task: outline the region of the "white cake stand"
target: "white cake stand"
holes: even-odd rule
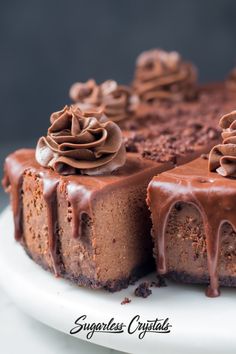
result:
[[[113,294],[103,291],[96,291],[79,288],[61,279],[57,279],[52,275],[42,269],[31,261],[20,246],[16,244],[13,238],[13,227],[10,209],[8,208],[0,215],[0,284],[19,307],[36,319],[58,330],[69,334],[70,330],[75,327],[74,322],[80,315],[86,315],[89,323],[107,322],[112,318],[117,322],[123,322],[127,327],[134,315],[140,315],[140,319],[143,323],[148,320],[169,318],[169,321],[172,325],[171,332],[167,334],[147,333],[141,341],[138,337],[138,333],[128,334],[126,326],[123,333],[117,334],[95,333],[90,341],[107,347],[131,353],[155,353],[166,354],[179,353],[183,354],[236,353],[236,289],[222,289],[222,297],[211,299],[204,296],[204,287],[177,285],[169,282],[168,287],[158,288],[152,288],[153,294],[145,299],[133,296],[135,286],[131,286],[126,290]],[[87,331],[82,331],[73,336],[86,340]],[[124,297],[131,297],[131,303],[124,305],[120,304]]]

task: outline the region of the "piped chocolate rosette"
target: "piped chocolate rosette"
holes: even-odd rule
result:
[[[91,79],[84,83],[79,82],[72,85],[69,94],[71,99],[82,109],[90,109],[96,107],[103,109],[106,116],[111,120],[115,122],[119,122],[123,120],[131,117],[135,112],[137,108],[138,104],[138,97],[132,92],[131,88],[122,85],[118,85],[116,81],[112,80],[108,80],[99,85],[95,81]]]
[[[195,97],[196,93],[197,72],[195,67],[190,63],[183,61],[180,55],[176,52],[167,52],[160,49],[154,49],[141,53],[138,57],[136,63],[136,67],[133,85],[135,91],[139,96],[142,101],[149,102],[158,100],[179,101]]]
[[[225,115],[220,119],[219,126],[223,129],[222,136],[223,142],[213,147],[210,153],[209,158],[209,171],[215,171],[221,175],[225,177],[236,177],[236,111],[232,111],[231,113]]]
[[[226,85],[227,89],[231,91],[236,92],[236,68],[234,68],[230,73],[226,80]]]
[[[74,174],[98,175],[109,174],[125,164],[126,154],[121,131],[119,127],[113,122],[107,119],[102,111],[82,111],[75,105],[70,106],[65,106],[61,111],[53,113],[50,118],[51,125],[48,130],[47,135],[40,138],[37,145],[36,152],[36,160],[42,167],[50,168],[63,175]]]

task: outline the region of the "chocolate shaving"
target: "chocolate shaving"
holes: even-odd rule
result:
[[[196,104],[189,104],[182,102],[169,104],[169,109],[166,103],[162,102],[151,113],[145,114],[140,113],[140,118],[124,122],[124,129],[130,132],[126,135],[125,142],[126,148],[128,152],[134,152],[138,153],[143,157],[158,162],[171,162],[175,163],[181,158],[207,146],[218,143],[220,137],[221,129],[217,127],[218,117],[223,114],[227,108],[227,98],[221,97],[217,94],[213,92],[207,99],[197,101]],[[202,92],[199,97],[205,97]]]

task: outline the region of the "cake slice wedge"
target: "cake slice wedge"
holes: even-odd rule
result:
[[[113,291],[126,287],[131,281],[153,269],[152,248],[150,233],[150,218],[145,203],[146,188],[153,175],[172,167],[171,163],[159,164],[141,159],[133,154],[128,154],[126,164],[111,175],[101,176],[72,175],[63,176],[52,170],[44,168],[35,161],[35,150],[18,150],[6,159],[5,168],[5,188],[10,191],[15,223],[15,237],[23,246],[30,257],[40,265],[59,276],[67,278],[79,285],[95,288],[103,288]]]
[[[212,148],[208,159],[200,158],[154,177],[150,183],[148,189],[147,202],[151,212],[153,226],[152,233],[154,244],[154,251],[156,258],[156,265],[158,274],[163,274],[172,279],[188,283],[209,283],[206,294],[211,297],[219,296],[219,285],[236,286],[236,160],[236,132],[235,128],[236,118],[236,110],[223,116],[220,121],[220,126],[223,130],[222,134],[223,142]]]

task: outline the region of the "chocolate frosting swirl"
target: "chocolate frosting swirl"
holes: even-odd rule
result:
[[[126,154],[121,131],[119,127],[113,122],[108,120],[102,111],[81,111],[76,104],[71,106],[66,106],[60,111],[53,113],[50,118],[51,125],[48,130],[47,136],[39,139],[36,150],[36,159],[38,163],[44,167],[51,168],[61,174],[65,175],[77,173],[91,175],[100,175],[110,173],[115,170],[124,165],[126,158]]]
[[[98,107],[103,109],[106,116],[112,121],[117,122],[128,118],[132,116],[135,112],[137,108],[138,104],[138,97],[132,93],[132,90],[126,86],[118,85],[116,81],[112,80],[108,80],[99,85],[98,86],[94,80],[89,80],[84,83],[77,83],[73,84],[71,88],[69,93],[70,97],[74,102],[78,103],[82,110],[85,108],[89,108]]]
[[[96,84],[95,80],[91,79],[84,83],[80,82],[78,82],[74,83],[71,87],[69,93],[70,98],[75,102],[77,103],[77,102],[89,105],[91,106],[89,107],[100,106],[102,100],[100,87]]]
[[[183,61],[180,55],[176,52],[168,52],[158,49],[154,49],[152,50],[141,53],[137,59],[135,75],[133,85],[134,89],[143,101],[164,100],[179,101],[185,99],[189,99],[194,97],[196,93],[197,72],[194,66],[190,63]]]
[[[226,80],[226,86],[230,91],[234,91],[235,93],[236,89],[236,68],[234,68],[230,73],[227,79]]]
[[[222,135],[223,143],[215,146],[212,149],[209,156],[209,170],[218,172],[221,175],[225,177],[236,177],[236,111],[232,111],[232,112],[223,116],[220,120],[219,125],[223,130]]]

